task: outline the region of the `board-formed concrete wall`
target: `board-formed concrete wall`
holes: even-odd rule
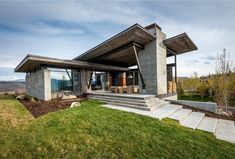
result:
[[[166,35],[158,28],[156,27],[157,45],[157,95],[162,95],[167,94],[167,64],[166,57],[167,53],[166,46],[162,43],[164,42],[162,41],[166,39]]]
[[[80,70],[81,76],[81,92],[83,93],[87,93],[91,92],[91,85],[88,89],[88,85],[90,77],[91,71],[90,70],[82,69]]]
[[[141,80],[139,80],[140,93],[144,93],[151,94],[159,95],[166,94],[167,92],[167,79],[166,56],[167,52],[166,51],[166,47],[163,43],[163,41],[166,37],[166,36],[159,28],[155,27],[150,29],[151,33],[156,35],[157,39],[145,45],[145,46],[144,50],[140,50],[138,54],[138,56],[143,77],[146,87],[145,91],[143,90],[141,86],[142,86]]]
[[[142,73],[143,77],[146,87],[145,92],[142,88],[142,84],[140,78],[139,79],[139,88],[140,93],[155,94],[157,94],[157,74],[156,53],[156,40],[155,40],[151,42],[147,44],[146,43],[144,50],[140,50],[138,54],[138,56]]]
[[[46,101],[51,99],[51,80],[50,71],[46,69],[41,69],[41,70],[36,72],[29,75],[26,75],[26,93],[29,95],[39,99],[44,100]]]

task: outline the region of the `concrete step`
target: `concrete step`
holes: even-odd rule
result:
[[[89,98],[91,98],[104,99],[108,99],[108,100],[112,99],[116,100],[120,100],[120,97],[116,98],[118,97],[103,96],[91,95],[86,96]],[[139,99],[127,98],[122,98],[123,101],[132,101],[141,103],[145,103],[147,102],[143,99]]]
[[[217,119],[215,118],[208,117],[204,117],[200,124],[198,125],[197,129],[213,133],[215,133],[215,131],[217,123]]]
[[[134,105],[130,104],[120,103],[110,102],[106,102],[106,104],[116,106],[126,107],[133,108],[137,109],[142,110],[150,111],[150,108],[141,106]]]
[[[91,95],[101,96],[110,97],[122,98],[122,99],[126,98],[131,99],[141,99],[141,100],[143,99],[148,100],[146,99],[156,98],[155,95],[141,94],[127,94],[111,93],[89,93],[88,96]]]
[[[226,120],[222,119],[218,119],[217,126],[215,131],[215,135],[217,139],[219,139],[234,143],[235,143],[235,130],[234,121]]]
[[[89,99],[94,99],[99,100],[105,102],[110,102],[118,104],[120,103],[125,104],[127,104],[139,106],[148,107],[148,105],[146,103],[142,102],[135,102],[126,100],[122,100],[118,99],[120,100],[114,99],[108,99],[102,98],[92,97]]]
[[[132,98],[126,98],[128,97],[123,98],[119,96],[118,97],[114,96],[109,96],[93,95],[88,95],[88,98],[99,99],[115,100],[129,101],[132,102],[145,103],[151,105],[156,103],[156,101],[157,103],[159,99],[154,97],[152,98],[144,99],[143,97],[142,99],[136,98],[138,99]]]
[[[164,118],[165,118],[175,112],[180,109],[182,109],[182,106],[181,105],[167,104],[165,105],[164,105],[158,108],[151,112],[151,116],[155,118],[159,118],[157,119],[162,120]]]
[[[184,119],[180,122],[181,125],[189,128],[196,129],[197,127],[200,123],[204,117],[205,115],[204,113],[194,112],[191,113]]]
[[[187,109],[182,109],[184,108],[180,109],[172,114],[168,116],[168,118],[179,121],[180,122],[188,116],[192,111],[193,110]]]
[[[101,105],[108,108],[124,111],[129,112],[130,112],[142,115],[149,116],[150,116],[151,111],[150,113],[150,111],[142,110],[134,108],[119,106],[112,105],[108,104],[104,104],[106,105]]]
[[[168,101],[163,100],[159,100],[157,103],[150,105],[149,106],[151,112],[152,112],[164,105],[170,104],[170,102]]]

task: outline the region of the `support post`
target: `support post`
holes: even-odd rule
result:
[[[92,68],[90,76],[88,86],[88,90],[90,88],[91,84],[92,77],[93,73],[93,68]]]
[[[174,55],[175,63],[175,79],[176,89],[177,87],[177,59],[176,55]],[[176,92],[175,91],[175,93],[176,93]]]
[[[67,74],[70,79],[71,81],[72,79],[72,78],[69,73],[67,69],[65,69]]]
[[[138,56],[136,49],[136,47],[134,44],[133,47],[136,59],[139,73],[140,75],[142,85],[142,89],[145,89],[146,85],[145,86],[144,79],[143,78],[141,69]]]

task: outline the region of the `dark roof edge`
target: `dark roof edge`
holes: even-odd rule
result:
[[[145,27],[147,29],[149,29],[155,27],[160,28],[158,29],[162,30],[160,26],[158,24],[154,23],[152,24],[151,24]]]
[[[28,58],[32,56],[32,54],[27,54],[25,58],[15,67],[14,72],[18,72],[17,71],[21,66],[22,65],[28,60]]]
[[[196,50],[198,50],[198,48],[194,42],[192,40],[187,34],[185,31],[184,33],[174,36],[164,40],[163,43],[165,44],[173,40],[182,36],[186,36],[191,43],[192,43]]]
[[[101,46],[118,37],[126,32],[127,32],[132,29],[136,27],[137,27],[143,30],[147,33],[155,38],[157,37],[151,33],[146,29],[137,23],[133,25],[132,26],[124,30],[119,33],[108,39],[96,46],[92,48],[78,56],[73,59],[74,60],[76,60],[83,56],[88,54],[88,53]]]
[[[128,67],[111,66],[109,65],[94,63],[87,62],[74,60],[61,59],[50,57],[42,56],[38,55],[28,54],[20,63],[14,70],[15,72],[19,72],[18,70],[20,69],[22,65],[23,65],[29,60],[38,60],[38,59],[42,60],[46,62],[49,60],[56,60],[56,62],[63,63],[78,64],[83,65],[87,66],[85,65],[90,65],[95,68],[97,67],[101,68],[99,67],[107,67],[111,69],[109,70],[118,70],[127,71],[129,70]]]

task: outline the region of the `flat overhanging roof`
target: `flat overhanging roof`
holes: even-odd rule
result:
[[[115,55],[116,58],[106,56],[106,54],[109,54],[113,50],[117,49],[121,47],[126,46],[131,43],[135,43],[141,46],[143,46],[147,43],[156,39],[156,36],[147,31],[146,29],[138,24],[136,24],[132,26],[116,35],[100,44],[84,53],[73,59],[76,60],[85,61],[102,63],[102,62],[106,63],[111,63],[115,64],[115,63],[119,64],[123,64],[123,66],[127,66],[131,64],[134,58],[134,56],[133,49],[132,50],[129,48],[134,48],[130,44],[129,47],[125,47],[125,49],[121,49],[120,52],[114,52],[120,55],[120,59],[118,55]],[[101,59],[100,57],[102,57],[102,61]]]
[[[86,62],[80,61],[70,60],[66,60],[48,57],[34,55],[28,54],[23,60],[15,69],[14,71],[17,72],[31,72],[43,66],[58,68],[71,69],[80,69],[78,68],[93,69],[99,71],[126,71],[130,70],[126,67],[122,67],[106,65],[93,63]]]
[[[198,49],[196,45],[194,43],[186,33],[181,33],[183,34],[180,34],[176,36],[169,38],[163,41],[163,42],[166,46],[168,50],[167,53],[168,58],[170,56],[182,54],[188,52],[193,51]]]

